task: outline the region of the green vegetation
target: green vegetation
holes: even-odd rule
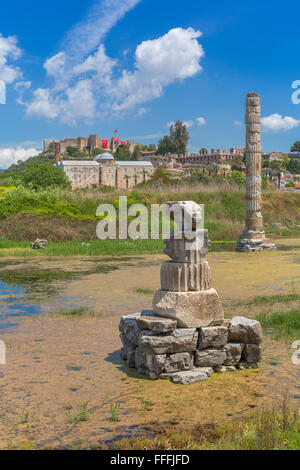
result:
[[[94,316],[95,314],[89,308],[85,307],[78,307],[80,308],[70,309],[72,310],[62,311],[57,313],[58,316],[71,317],[80,317],[88,315],[90,315]]]
[[[65,407],[67,411],[66,414],[66,419],[69,424],[71,424],[79,422],[84,422],[88,420],[90,415],[90,410],[88,410],[88,405],[89,401],[83,403],[79,403],[79,408],[78,412],[72,412],[74,408],[73,407],[73,406],[69,404]]]
[[[281,410],[267,410],[231,423],[220,426],[212,424],[199,424],[195,429],[190,432],[177,432],[171,429],[165,429],[158,433],[155,438],[145,436],[129,439],[123,439],[113,444],[113,450],[299,450],[300,446],[300,421],[298,411],[283,406]]]
[[[293,339],[297,340],[300,336],[300,309],[295,309],[297,310],[293,310],[280,313],[271,313],[273,312],[266,313],[262,313],[256,316],[256,319],[261,322],[263,328],[270,329],[274,334],[275,339]]]
[[[150,289],[146,289],[138,288],[134,291],[137,293],[145,295],[153,295],[154,293],[154,291]]]
[[[187,148],[187,144],[190,137],[185,124],[181,121],[178,121],[170,126],[170,136],[164,136],[159,142],[157,152],[158,155],[181,154],[186,154]]]
[[[300,152],[300,141],[296,141],[296,143],[295,141],[291,148],[291,152],[295,153],[298,152],[296,153]]]
[[[293,302],[299,300],[300,300],[300,294],[296,294],[290,293],[292,294],[281,294],[269,296],[258,296],[246,301],[239,302],[235,305],[244,306],[244,305],[248,306],[257,305],[257,306],[264,305],[273,305],[277,303],[284,303]]]
[[[206,182],[208,177],[201,172],[190,174],[187,178],[188,185],[181,184],[177,186],[167,184],[170,179],[169,173],[161,167],[154,172],[151,183],[142,184],[133,191],[125,191],[94,189],[73,191],[55,188],[35,190],[22,187],[9,189],[0,195],[0,249],[27,249],[28,245],[24,242],[33,241],[37,238],[44,238],[51,242],[68,242],[62,246],[50,244],[45,253],[60,255],[65,249],[67,254],[81,254],[94,255],[108,254],[157,253],[164,247],[160,240],[128,240],[102,241],[96,239],[96,225],[100,219],[96,215],[97,207],[104,202],[114,205],[118,217],[119,195],[128,195],[128,206],[137,203],[146,204],[150,212],[151,204],[162,204],[166,201],[191,200],[205,205],[205,226],[209,231],[211,241],[235,241],[243,229],[245,214],[244,192],[241,188],[244,182],[240,173],[233,173],[231,177],[218,183]],[[298,236],[300,221],[300,196],[297,192],[289,193],[266,189],[263,195],[263,213],[266,232],[274,236],[281,237]],[[30,252],[32,256],[45,254],[40,250],[36,253]],[[12,241],[22,242],[17,245]],[[283,228],[278,227],[279,222]]]
[[[110,404],[110,408],[109,413],[110,411],[110,417],[111,421],[117,422],[120,421],[120,404],[119,402],[115,402]]]
[[[60,168],[48,163],[35,164],[36,163],[29,166],[22,172],[21,181],[25,187],[31,188],[35,190],[47,188],[56,187],[65,188],[71,185],[71,183],[65,172]]]

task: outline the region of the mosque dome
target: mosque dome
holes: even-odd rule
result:
[[[110,161],[108,160],[113,161],[114,159],[114,158],[112,154],[108,152],[107,152],[100,154],[95,157],[94,160],[97,161]]]

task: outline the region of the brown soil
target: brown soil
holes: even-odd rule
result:
[[[0,236],[14,241],[31,240],[31,241],[37,238],[44,238],[50,241],[67,241],[76,239],[87,240],[96,239],[96,222],[90,221],[86,221],[74,220],[68,217],[54,215],[52,216],[40,214],[17,214],[19,215],[12,216],[0,222]]]

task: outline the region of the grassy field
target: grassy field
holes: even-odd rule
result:
[[[97,207],[103,203],[113,204],[118,214],[118,199],[120,195],[126,195],[125,191],[103,191],[96,189],[73,191],[51,190],[38,192],[22,188],[0,194],[0,236],[8,240],[23,241],[31,241],[37,238],[45,238],[52,242],[80,240],[84,241],[96,239],[96,225],[99,219],[96,215]],[[245,194],[237,185],[228,184],[199,184],[195,186],[174,188],[162,187],[135,190],[128,193],[128,205],[139,203],[144,204],[150,209],[151,204],[161,204],[166,201],[191,200],[205,205],[205,226],[209,231],[211,241],[217,241],[236,240],[243,228],[245,215]],[[297,236],[299,232],[300,220],[300,193],[280,191],[269,189],[263,193],[263,211],[265,226],[267,233],[281,237]],[[145,251],[151,252],[155,244],[146,245]],[[129,244],[126,249],[131,253],[132,248]],[[280,223],[281,227],[273,225]],[[121,252],[125,253],[121,247]]]
[[[280,410],[266,410],[232,423],[221,426],[217,426],[213,424],[201,425],[200,423],[195,429],[190,432],[175,433],[171,428],[163,430],[156,434],[155,438],[141,437],[130,439],[125,439],[115,442],[112,447],[115,450],[299,450],[300,446],[300,420],[298,411],[287,408],[284,404]]]

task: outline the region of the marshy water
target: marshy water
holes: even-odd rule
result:
[[[119,354],[120,344],[118,326],[120,316],[151,307],[152,294],[159,286],[159,270],[165,255],[149,255],[112,258],[95,257],[57,258],[2,258],[0,264],[0,339],[5,341],[7,348],[7,364],[0,367],[0,385],[2,392],[0,407],[0,447],[7,448],[8,441],[14,446],[25,440],[32,440],[40,447],[97,446],[100,441],[111,441],[117,437],[139,433],[163,423],[188,427],[199,422],[222,422],[239,417],[255,408],[271,405],[288,390],[293,406],[299,406],[300,400],[299,366],[291,364],[291,344],[274,340],[271,332],[266,331],[262,367],[257,371],[244,371],[234,374],[216,374],[208,382],[192,385],[186,388],[164,381],[153,382],[127,367],[121,360]],[[218,290],[224,305],[226,315],[256,315],[255,307],[239,306],[238,302],[258,296],[300,291],[300,240],[280,240],[278,252],[247,254],[235,253],[229,243],[208,255],[213,277],[213,286]],[[66,314],[74,309],[74,316]],[[84,315],[76,315],[79,310]]]

